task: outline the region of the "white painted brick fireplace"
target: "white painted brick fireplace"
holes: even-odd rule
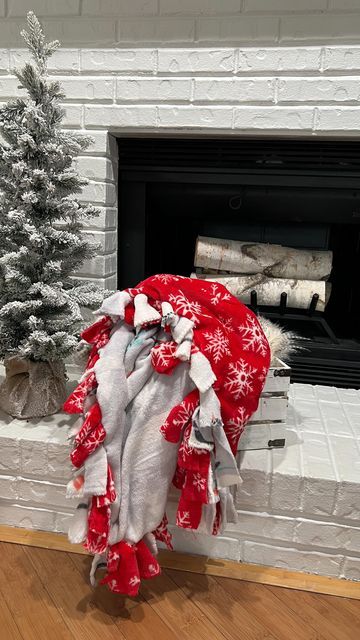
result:
[[[0,102],[20,94],[11,69],[27,57],[18,35],[28,9],[36,11],[50,38],[60,38],[64,47],[50,60],[50,73],[61,81],[66,95],[66,127],[92,134],[95,143],[78,161],[79,171],[91,180],[83,192],[83,199],[99,205],[100,215],[84,231],[102,246],[97,257],[85,264],[78,275],[111,289],[116,287],[117,236],[116,136],[192,135],[358,137],[360,117],[360,0],[61,0],[0,0]],[[311,415],[302,432],[303,439],[309,431],[321,450],[321,440],[329,453],[318,457],[320,494],[326,502],[327,491],[331,492],[329,512],[319,512],[311,500],[316,482],[311,483],[308,494],[304,489],[308,477],[316,480],[313,463],[308,474],[303,463],[304,450],[295,442],[289,444],[286,462],[279,460],[279,452],[245,452],[245,479],[240,493],[268,491],[271,482],[272,499],[251,505],[239,497],[240,525],[215,542],[178,531],[177,548],[360,580],[360,535],[356,482],[341,476],[331,448],[331,438],[324,441],[324,426],[311,430]],[[3,424],[0,429],[0,500],[1,520],[17,526],[63,531],[70,510],[63,501],[63,486],[70,471],[64,464],[67,446],[64,433],[51,419],[30,433],[28,425]],[[359,448],[359,413],[350,420],[351,442]],[[289,502],[301,488],[307,501],[293,507]],[[354,496],[339,515],[334,506],[345,500],[344,494]],[[309,387],[303,405],[319,392]],[[285,504],[274,504],[276,485]],[[348,403],[360,409],[358,396]],[[301,392],[293,386],[292,403]],[[9,447],[9,454],[3,455],[4,447]],[[347,456],[339,445],[339,455]]]
[[[360,2],[356,0],[82,0],[51,1],[46,0],[0,0],[0,101],[18,95],[17,82],[10,70],[25,59],[19,34],[27,10],[32,7],[41,19],[50,37],[59,38],[64,46],[50,61],[51,73],[62,82],[66,96],[66,126],[92,134],[96,142],[78,162],[79,170],[91,180],[83,194],[83,198],[99,205],[101,214],[87,230],[101,246],[100,256],[84,265],[80,276],[96,278],[101,285],[110,288],[116,287],[116,159],[111,144],[111,137],[137,133],[141,135],[194,133],[198,134],[338,136],[357,136],[360,119]]]

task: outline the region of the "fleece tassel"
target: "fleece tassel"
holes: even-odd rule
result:
[[[74,477],[68,482],[66,492],[66,498],[82,498],[84,494],[84,476],[82,472]]]
[[[209,361],[203,353],[199,351],[191,354],[190,368],[189,375],[192,380],[201,393],[203,393],[209,389],[216,380],[216,377],[213,371]]]
[[[107,564],[106,559],[106,555],[105,553],[97,554],[97,552],[94,556],[92,563],[89,577],[91,586],[95,588],[98,584],[96,578],[96,571],[101,568],[106,568]]]
[[[142,327],[151,324],[160,323],[161,319],[160,313],[153,307],[149,304],[147,296],[143,294],[137,294],[134,299],[135,310],[134,319],[134,324],[135,328]]]
[[[87,535],[88,525],[88,504],[83,502],[79,503],[71,521],[68,531],[68,538],[71,543],[75,544],[79,544],[85,541]]]

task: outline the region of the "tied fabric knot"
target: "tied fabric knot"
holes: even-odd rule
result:
[[[88,527],[87,536],[85,544],[86,549],[92,553],[100,554],[106,551],[108,544],[108,540],[110,528],[110,519],[111,513],[110,506],[116,499],[116,495],[111,467],[108,465],[107,485],[107,489],[105,494],[101,496],[93,496],[91,500],[91,505],[88,518]]]
[[[86,397],[90,394],[90,392],[96,388],[96,378],[94,373],[90,373],[76,388],[66,401],[63,406],[63,410],[67,413],[72,414],[83,414],[83,408]]]
[[[76,445],[83,444],[86,439],[93,430],[98,426],[101,421],[101,413],[100,408],[98,403],[94,403],[90,408],[85,417],[85,419],[80,429],[75,437],[75,441]]]
[[[135,308],[134,321],[134,325],[136,329],[153,324],[160,323],[161,319],[160,313],[153,307],[149,304],[147,296],[144,294],[140,293],[135,296],[134,301]]]
[[[149,579],[160,574],[161,570],[157,560],[153,555],[143,540],[140,541],[136,544],[132,544],[124,540],[109,546],[107,564],[107,575],[101,580],[100,584],[106,584],[111,591],[117,593],[134,597],[138,595],[141,579]]]
[[[174,312],[172,307],[170,303],[164,301],[161,305],[162,318],[161,319],[161,325],[166,331],[170,331],[171,327],[177,322],[178,318]]]
[[[84,409],[84,403],[89,394],[95,390],[97,386],[96,376],[93,371],[89,372],[93,367],[99,358],[99,350],[103,348],[109,341],[110,337],[110,333],[113,326],[113,323],[110,317],[105,316],[86,329],[81,333],[81,339],[93,346],[92,347],[86,367],[87,374],[66,401],[63,406],[63,410],[67,413],[72,414],[77,413],[82,414]]]
[[[94,312],[94,315],[106,315],[110,316],[113,321],[115,321],[120,318],[123,319],[125,314],[125,309],[131,300],[131,297],[129,293],[125,291],[116,291],[116,292],[104,300],[100,308]]]
[[[159,373],[164,373],[170,375],[178,364],[179,360],[175,355],[177,347],[176,343],[173,341],[165,341],[158,344],[153,347],[151,351],[151,357],[152,367]]]
[[[80,468],[88,457],[92,453],[100,446],[105,439],[106,435],[103,425],[99,422],[81,443],[71,452],[70,457],[72,463],[76,468]]]
[[[157,527],[153,532],[155,540],[163,542],[166,546],[168,550],[173,551],[172,539],[172,535],[168,530],[168,520],[165,512],[164,515],[160,523]]]

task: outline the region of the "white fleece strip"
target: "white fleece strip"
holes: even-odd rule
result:
[[[129,303],[132,299],[129,293],[125,291],[117,291],[103,301],[101,307],[97,310],[93,312],[93,315],[108,315],[123,319],[125,312],[125,308]]]
[[[137,328],[147,324],[147,323],[160,322],[161,320],[161,316],[159,312],[153,307],[148,303],[148,297],[144,294],[137,294],[134,299],[135,310],[134,319],[134,324],[135,328]]]
[[[209,361],[204,354],[199,351],[191,355],[189,376],[192,380],[201,393],[203,393],[209,389],[216,380],[216,377],[213,371]]]

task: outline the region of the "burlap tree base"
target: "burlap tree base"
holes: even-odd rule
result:
[[[22,419],[42,417],[56,413],[63,405],[66,395],[66,382],[65,365],[61,360],[49,362],[41,361],[33,361],[15,356],[5,358],[6,378],[0,386],[0,408],[13,417]]]

